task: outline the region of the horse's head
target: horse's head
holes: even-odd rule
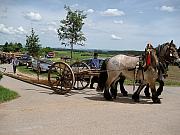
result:
[[[175,44],[173,43],[173,39],[170,43],[169,48],[169,54],[170,58],[172,61],[173,62],[178,62],[179,64],[180,60],[178,53],[178,49],[177,49]]]
[[[170,43],[166,43],[162,45],[160,50],[158,50],[160,55],[158,56],[163,57],[164,57],[165,60],[170,63],[179,62],[180,62],[180,59],[178,55],[178,51],[175,44],[173,43],[173,39]]]

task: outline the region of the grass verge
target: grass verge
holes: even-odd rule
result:
[[[18,97],[19,97],[18,93],[17,93],[13,91],[8,89],[1,86],[0,87],[0,103],[2,103],[8,101],[9,101]]]
[[[26,66],[18,66],[17,69],[19,72],[26,74],[37,76],[37,72],[32,70],[32,68],[26,68]],[[48,77],[48,73],[46,72],[41,72],[39,75],[43,77]]]

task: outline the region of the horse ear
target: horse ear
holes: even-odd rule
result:
[[[170,44],[173,44],[173,40],[171,40]]]

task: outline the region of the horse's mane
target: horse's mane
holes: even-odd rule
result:
[[[162,45],[158,45],[158,47],[156,47],[156,49],[161,48],[159,49],[166,47],[168,45],[170,45],[174,47],[175,49],[176,47],[177,46],[173,43],[171,44],[168,42],[164,43]]]
[[[154,49],[156,49],[156,53],[159,58],[160,54],[160,51],[161,53],[163,49],[171,43],[167,42],[165,43],[164,43],[160,45],[159,45]]]

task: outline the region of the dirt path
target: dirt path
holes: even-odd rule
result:
[[[180,125],[180,87],[166,87],[161,97],[162,104],[152,104],[151,99],[147,99],[142,95],[140,103],[135,103],[131,100],[132,88],[131,86],[126,86],[126,88],[129,92],[129,97],[123,97],[119,93],[117,100],[111,101],[105,101],[101,93],[97,93],[95,90],[87,89],[80,91],[73,90],[72,92],[66,95],[61,95],[53,94],[54,91],[36,86],[5,76],[0,82],[0,85],[7,87],[18,92],[21,97],[12,101],[6,103],[0,104],[0,135],[93,135],[132,135],[179,135],[180,131],[179,125]]]

